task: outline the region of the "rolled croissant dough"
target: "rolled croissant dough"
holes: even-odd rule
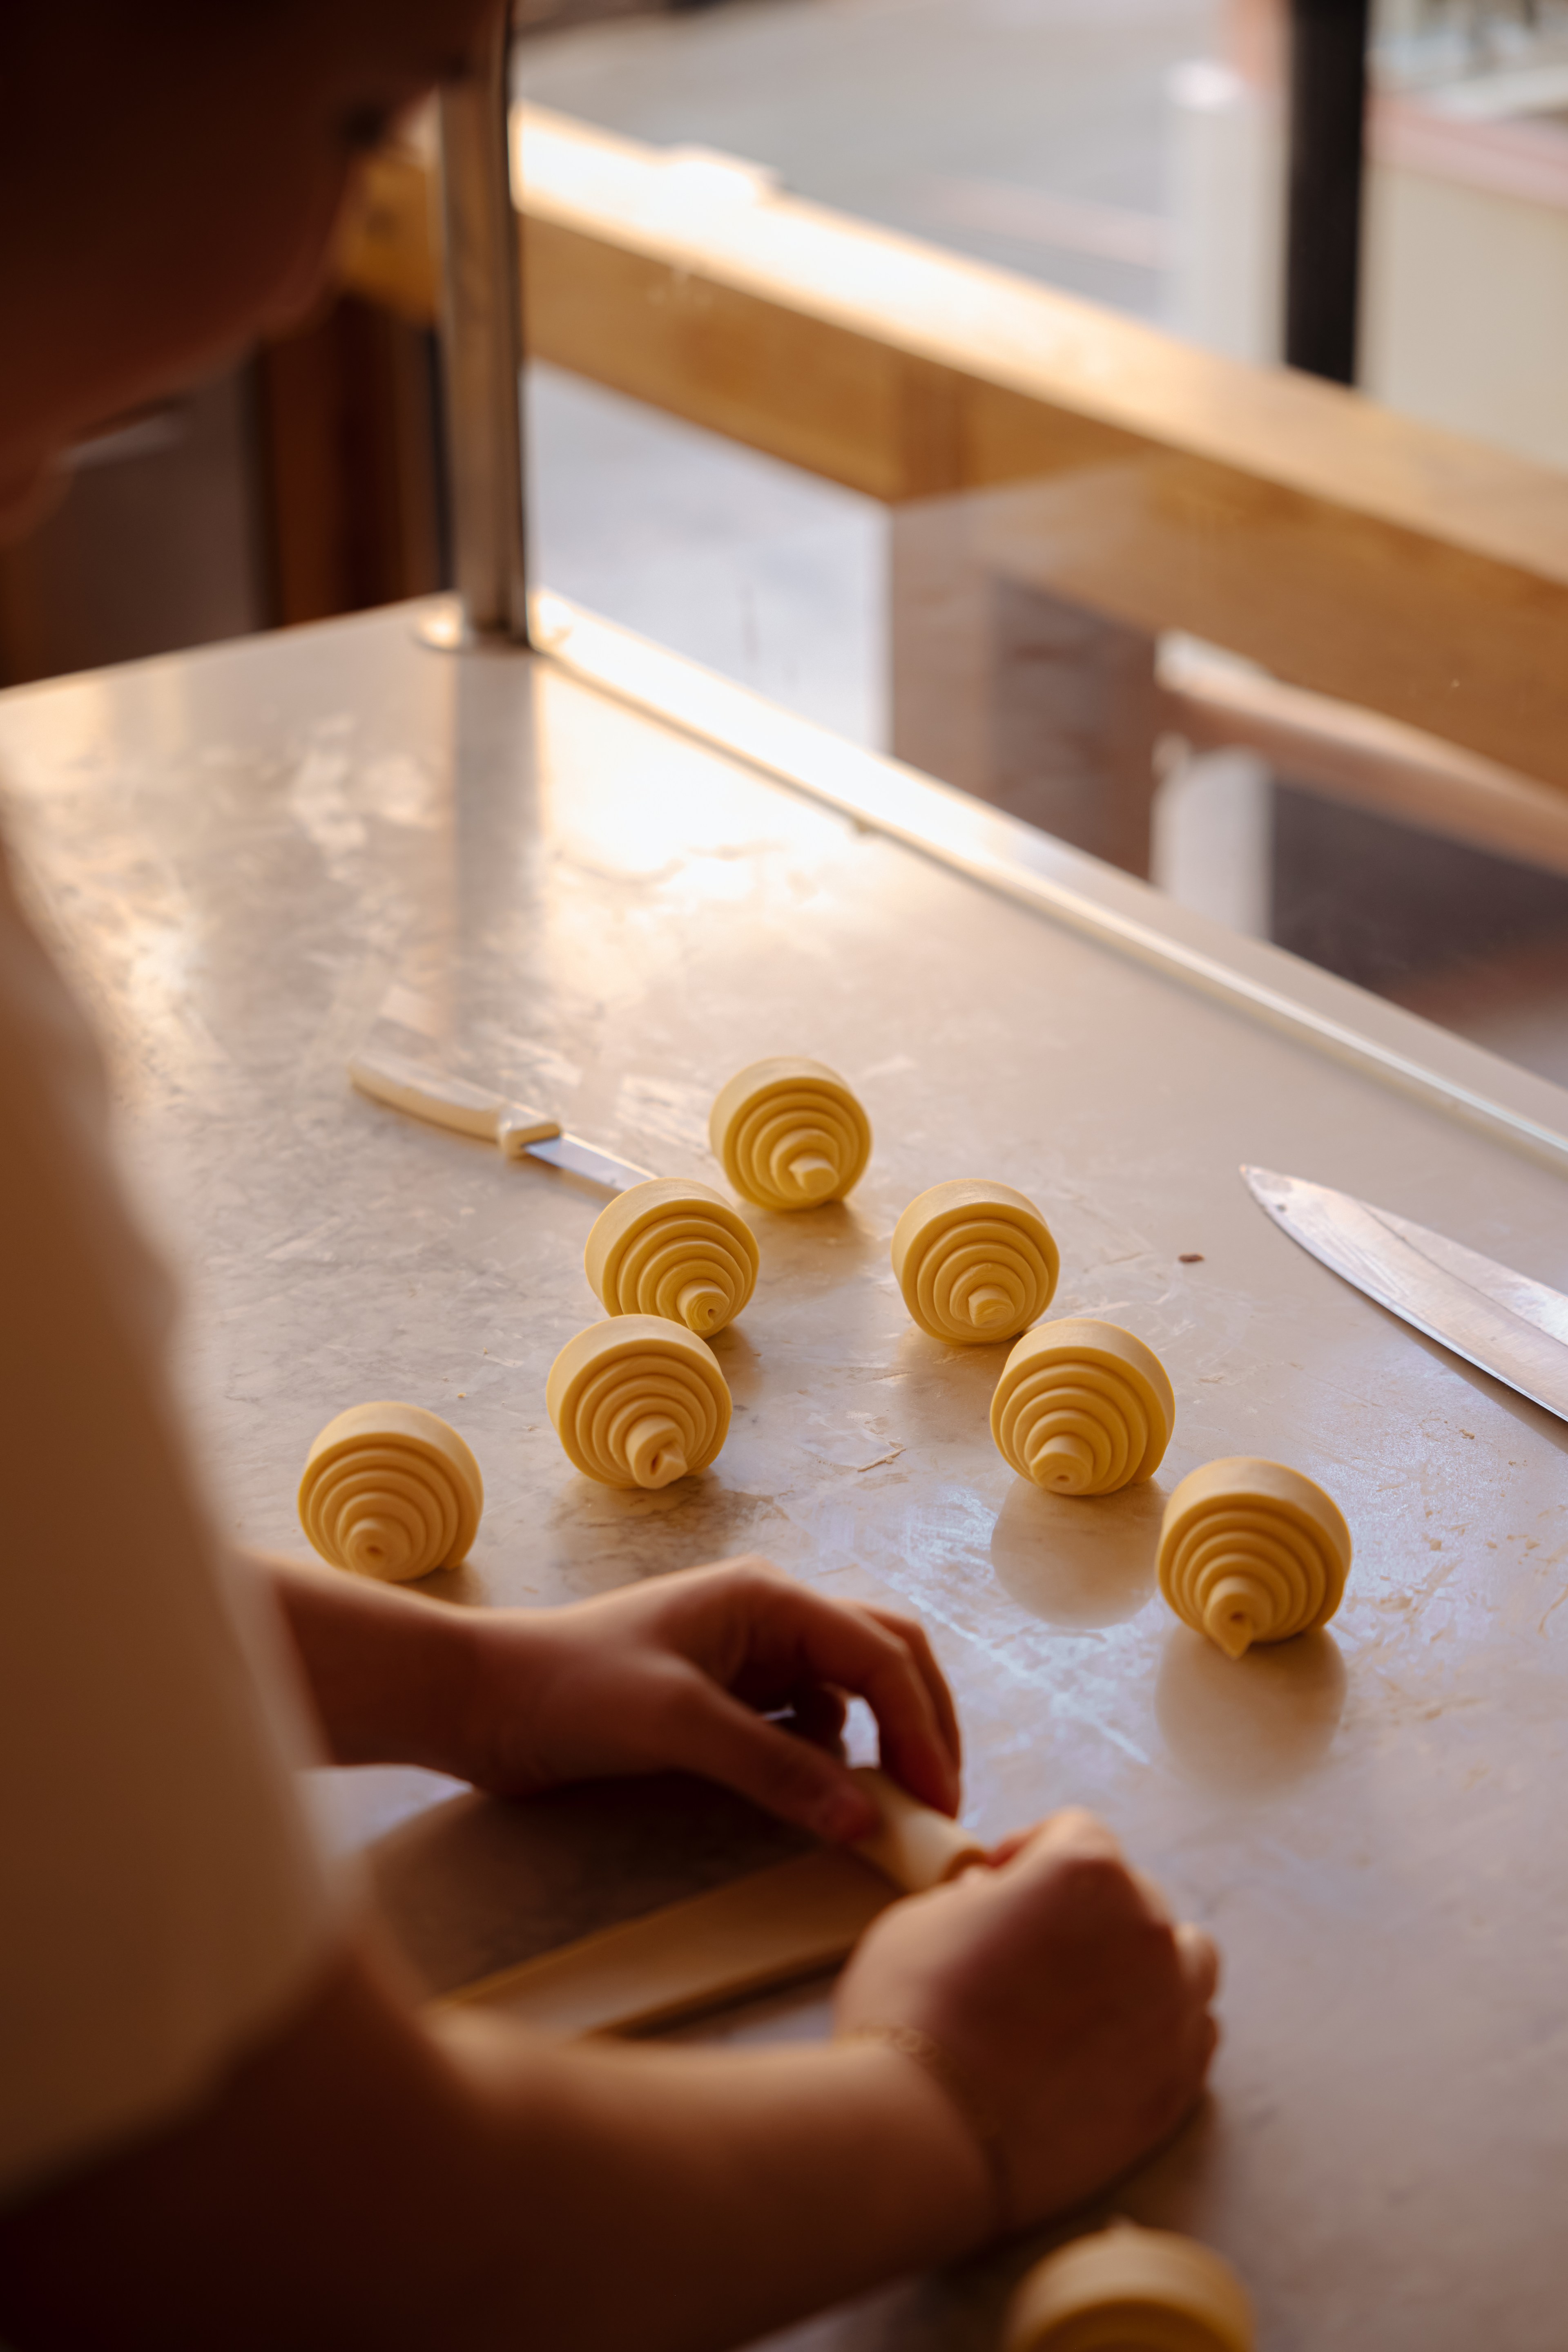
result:
[[[1188,2236],[1121,2222],[1058,2249],[1028,2273],[1011,2300],[1004,2326],[1002,2352],[1254,2352],[1255,2323],[1250,2299],[1230,2266],[1212,2250]]]
[[[297,1503],[302,1526],[315,1550],[335,1566],[391,1581],[405,1581],[463,1561],[474,1539],[483,1509],[484,1487],[478,1463],[462,1436],[436,1414],[418,1406],[384,1400],[350,1408],[328,1423],[309,1447]]]
[[[842,1962],[871,1922],[903,1893],[925,1891],[986,1858],[985,1845],[947,1818],[924,1806],[879,1771],[862,1769],[854,1775],[873,1794],[883,1813],[882,1827],[855,1849],[824,1848],[591,1937],[465,1987],[438,2006],[483,2004],[556,2040],[652,2030],[830,1969]]]
[[[1011,1468],[1050,1491],[1072,1496],[1099,1496],[1152,1475],[1163,1458],[1174,1427],[1175,1402],[1171,1382],[1157,1355],[1132,1332],[1099,1318],[1068,1318],[1044,1323],[1020,1339],[1009,1356],[994,1396],[990,1419],[994,1441]]]
[[[709,1466],[723,1445],[731,1417],[731,1399],[717,1361],[705,1342],[683,1325],[658,1316],[637,1313],[613,1317],[578,1334],[559,1352],[547,1379],[547,1408],[564,1450],[577,1469],[604,1485],[655,1490]]]
[[[730,1322],[750,1300],[760,1259],[756,1240],[736,1211],[713,1188],[690,1181],[655,1179],[622,1193],[602,1212],[587,1237],[584,1271],[610,1317],[646,1312],[681,1322],[702,1338],[709,1338]]]
[[[1003,1183],[951,1179],[931,1188],[908,1204],[897,1222],[890,1248],[893,1268],[912,1318],[932,1337],[953,1344],[994,1341],[1015,1336],[1042,1315],[1054,1294],[1060,1269],[1060,1252],[1046,1223],[1028,1197]]]
[[[845,1197],[862,1173],[872,1149],[872,1132],[864,1109],[844,1080],[824,1065],[801,1057],[774,1057],[747,1066],[722,1088],[710,1110],[709,1140],[732,1185],[748,1202],[774,1211],[800,1210]]]
[[[1235,1659],[1253,1644],[1284,1640],[1328,1622],[1341,1603],[1352,1559],[1351,1533],[1338,1507],[1319,1485],[1289,1466],[1258,1457],[1238,1456],[1214,1461],[1188,1474],[1173,1491],[1164,1515],[1157,1558],[1160,1590],[1176,1613]]]

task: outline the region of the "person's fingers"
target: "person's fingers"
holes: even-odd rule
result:
[[[1194,1999],[1205,2010],[1217,1993],[1219,1979],[1219,1957],[1217,1946],[1205,1930],[1192,1923],[1182,1923],[1175,1929],[1177,1951],[1185,1979]]]
[[[913,1617],[865,1604],[867,1613],[889,1632],[904,1642],[925,1685],[955,1766],[962,1768],[962,1738],[955,1701],[924,1627]]]
[[[1149,1927],[1150,1912],[1143,1892],[1115,1837],[1102,1822],[1086,1812],[1073,1808],[1049,1817],[1009,1852],[1006,1846],[992,1851],[989,1873],[999,1902],[1018,1905],[1019,1919],[1052,1917],[1061,1930],[1089,1939],[1133,1926]]]
[[[1002,1843],[990,1856],[993,1869],[1009,1868],[1015,1878],[1031,1879],[1041,1899],[1059,1900],[1067,1879],[1082,1921],[1141,1918],[1171,1925],[1162,1891],[1145,1873],[1128,1867],[1114,1834],[1094,1816],[1075,1809],[1049,1817],[1032,1832]],[[1207,2012],[1218,1987],[1220,1966],[1218,1948],[1205,1929],[1189,1921],[1174,1926],[1172,1937],[1186,2006],[1197,2021],[1200,2043],[1199,2073],[1206,2069],[1218,2038],[1218,2030]]]
[[[1009,1834],[989,1850],[987,1862],[991,1869],[998,1870],[1015,1860],[1034,1837],[1041,1824],[1037,1822],[1027,1829]]]
[[[739,1697],[765,1713],[789,1704],[796,1687],[811,1680],[836,1685],[866,1700],[878,1720],[883,1764],[914,1794],[948,1812],[955,1812],[961,1794],[959,1738],[953,1699],[923,1631],[912,1618],[826,1597],[793,1581],[759,1556],[746,1556],[664,1580],[655,1606],[677,1627],[680,1643]]]
[[[809,1685],[789,1695],[781,1707],[768,1711],[781,1727],[841,1757],[841,1736],[848,1709],[841,1694],[823,1685]]]
[[[1127,1865],[1118,1840],[1096,1817],[1076,1808],[1051,1816],[1032,1830],[1015,1834],[1000,1842],[988,1855],[991,1869],[1000,1870],[1023,1856],[1054,1873],[1064,1863],[1110,1865],[1105,1883],[1124,1908],[1127,1895],[1135,1897],[1146,1916],[1164,1926],[1172,1925],[1168,1905],[1160,1885],[1145,1872]],[[1173,1927],[1178,1960],[1188,1992],[1198,2008],[1206,2008],[1218,1989],[1220,1964],[1218,1948],[1207,1932],[1190,1922]]]
[[[1175,2130],[1190,2116],[1203,2096],[1206,2081],[1220,2039],[1218,2025],[1207,2011],[1197,2015],[1181,2038],[1179,2053],[1167,2077],[1168,2128]]]
[[[1075,1808],[1045,1817],[1023,1830],[1008,1834],[988,1850],[986,1866],[995,1871],[1002,1871],[1026,1853],[1049,1852],[1053,1854],[1064,1851],[1063,1841],[1076,1841],[1076,1826],[1085,1824],[1111,1838],[1095,1817]],[[1041,1844],[1043,1833],[1049,1830],[1055,1833],[1049,1848]],[[1118,1858],[1121,1851],[1113,1837],[1109,1840]]]
[[[841,1763],[821,1748],[766,1720],[694,1667],[671,1679],[655,1704],[651,1727],[657,1760],[664,1767],[687,1769],[728,1786],[779,1816],[835,1843],[868,1835],[878,1826],[876,1806]]]
[[[1125,1867],[1122,1846],[1112,1832],[1099,1818],[1082,1808],[1070,1806],[1047,1816],[1022,1841],[1019,1857],[1033,1861],[1058,1861],[1067,1858],[1110,1861]]]
[[[1171,1917],[1168,1904],[1162,1889],[1154,1878],[1140,1869],[1133,1868],[1131,1874],[1144,1899],[1151,1916],[1164,1924],[1170,1924]]]
[[[743,1697],[754,1697],[769,1676],[777,1689],[816,1680],[864,1698],[877,1720],[883,1764],[916,1798],[952,1814],[962,1794],[959,1774],[925,1678],[907,1642],[866,1611],[829,1600],[778,1578],[748,1580],[747,1596],[754,1613],[748,1671],[737,1675],[733,1685]]]

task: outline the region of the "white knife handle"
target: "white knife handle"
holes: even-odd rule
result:
[[[560,1124],[535,1109],[511,1102],[458,1078],[388,1051],[357,1054],[347,1066],[353,1086],[372,1098],[435,1125],[496,1143],[507,1158],[518,1158],[531,1142],[559,1136]]]

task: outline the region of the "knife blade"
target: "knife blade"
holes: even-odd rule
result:
[[[1240,1172],[1254,1198],[1283,1233],[1364,1294],[1463,1359],[1568,1422],[1568,1297],[1415,1223],[1333,1189],[1244,1164]]]
[[[650,1180],[651,1171],[604,1152],[584,1140],[563,1131],[558,1120],[377,1043],[366,1045],[349,1061],[348,1075],[356,1087],[371,1098],[437,1126],[495,1142],[507,1159],[530,1156],[613,1192],[623,1192]]]
[[[653,1179],[653,1171],[604,1152],[574,1135],[560,1131],[555,1137],[532,1142],[525,1147],[529,1157],[559,1167],[615,1192],[626,1192]]]

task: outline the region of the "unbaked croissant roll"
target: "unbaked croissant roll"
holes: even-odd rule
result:
[[[1152,1475],[1164,1456],[1174,1426],[1175,1402],[1171,1383],[1157,1356],[1134,1335],[1109,1322],[1085,1318],[1053,1320],[1024,1335],[1009,1356],[991,1404],[991,1430],[998,1447],[1013,1469],[1050,1491],[1069,1496],[1100,1496]]]
[[[919,1801],[879,1768],[854,1768],[852,1777],[877,1804],[882,1820],[876,1831],[853,1842],[855,1850],[906,1893],[925,1892],[956,1876],[967,1867],[986,1863],[989,1852],[985,1841]]]
[[[1207,1464],[1183,1479],[1170,1496],[1163,1518],[1158,1554],[1159,1587],[1172,1608],[1187,1624],[1209,1636],[1232,1658],[1240,1657],[1252,1643],[1281,1641],[1328,1622],[1340,1606],[1352,1558],[1351,1533],[1336,1504],[1314,1481],[1283,1465],[1255,1457],[1230,1457]]]
[[[1231,2267],[1212,2250],[1179,2233],[1149,2230],[1124,2221],[1060,2248],[1029,2271],[1010,2301],[1005,2322],[1002,2352],[1253,2352],[1256,2322],[1249,2297]]]
[[[298,1493],[298,1512],[306,1535],[315,1549],[333,1565],[387,1580],[404,1581],[463,1561],[477,1530],[485,1498],[479,1465],[464,1439],[444,1419],[420,1407],[380,1401],[349,1409],[326,1424],[309,1449]]]
[[[759,1265],[757,1241],[737,1212],[712,1188],[692,1181],[653,1180],[623,1192],[602,1212],[588,1235],[584,1262],[589,1282],[610,1315],[650,1314],[674,1320],[706,1338],[720,1330],[738,1314],[752,1296]]]
[[[893,1269],[913,1319],[932,1337],[950,1342],[986,1342],[1010,1338],[1040,1318],[1055,1291],[1060,1265],[1058,1247],[1042,1217],[1027,1197],[1003,1183],[953,1179],[934,1186],[909,1203],[898,1220],[892,1241]]]
[[[706,1343],[679,1323],[647,1314],[630,1314],[592,1326],[570,1340],[554,1360],[547,1383],[547,1408],[565,1452],[580,1472],[611,1486],[654,1489],[708,1466],[720,1451],[729,1426],[732,1400],[717,1363]]]
[[[844,1081],[823,1065],[803,1058],[776,1057],[747,1066],[721,1089],[710,1111],[710,1142],[731,1184],[747,1201],[776,1212],[805,1208],[845,1196],[863,1172],[873,1142],[866,1113]]]

